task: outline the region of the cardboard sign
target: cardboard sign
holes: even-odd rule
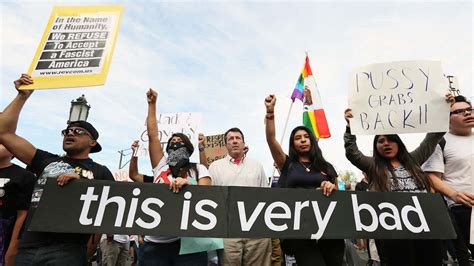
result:
[[[224,136],[224,134],[220,134],[218,135],[206,136],[205,152],[206,158],[208,165],[217,160],[225,157],[228,153],[227,149],[225,145]]]
[[[106,79],[112,56],[123,9],[122,5],[112,5],[108,6],[58,6],[54,7],[40,43],[27,73],[34,78],[35,84],[20,87],[22,89],[38,89],[95,86],[104,84]]]
[[[441,70],[441,63],[433,61],[407,61],[368,65],[357,69],[351,72],[349,88],[349,106],[352,110],[354,118],[350,120],[352,134],[389,134],[435,132],[443,132],[448,130],[449,124],[449,104],[445,102],[444,96],[447,92],[446,83]]]
[[[158,135],[164,152],[166,153],[165,149],[169,138],[171,137],[173,133],[182,133],[189,138],[194,147],[194,151],[190,158],[190,162],[199,163],[199,155],[198,142],[199,132],[201,125],[202,117],[202,113],[191,113],[179,112],[177,113],[163,113],[157,115],[158,125]],[[140,141],[139,148],[135,156],[148,156],[148,133],[145,125],[145,129],[141,132],[139,140]]]
[[[352,192],[336,191],[329,197],[324,196],[321,190],[241,187],[206,186],[187,186],[179,193],[172,193],[167,185],[159,184],[80,180],[75,180],[63,187],[58,186],[55,179],[51,178],[46,182],[45,190],[33,217],[29,230],[36,231],[85,233],[138,234],[161,236],[247,238],[260,238],[264,237],[281,238],[314,239],[324,238],[331,239],[370,238],[379,239],[448,239],[456,237],[442,198],[439,194],[427,193],[398,193]]]

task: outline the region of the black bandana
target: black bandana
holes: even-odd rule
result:
[[[167,150],[168,154],[168,162],[167,162],[171,171],[173,177],[177,178],[181,169],[181,168],[189,163],[189,159],[190,155],[191,155],[183,142],[178,142],[174,143],[171,143],[168,148]]]

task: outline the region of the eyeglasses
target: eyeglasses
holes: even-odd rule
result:
[[[469,108],[462,109],[458,109],[451,112],[450,111],[450,115],[464,114],[468,113],[468,114],[472,113],[472,109],[473,111],[472,107],[467,107]]]
[[[73,133],[75,135],[87,135],[92,138],[92,137],[89,132],[82,128],[76,128],[70,127],[72,128],[68,128],[61,131],[61,133],[63,137],[70,133]]]

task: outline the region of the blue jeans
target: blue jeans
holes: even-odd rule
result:
[[[58,266],[82,266],[87,265],[87,250],[85,245],[81,244],[71,244],[61,243],[35,248],[20,248],[15,258],[15,266],[45,265]]]
[[[142,266],[154,266],[158,265],[163,266],[172,266],[176,265],[183,266],[207,266],[207,252],[201,252],[183,255],[179,255],[180,245],[180,240],[169,243],[162,243],[144,242],[142,249],[140,250],[139,265]]]

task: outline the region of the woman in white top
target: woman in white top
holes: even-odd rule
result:
[[[208,171],[203,165],[189,162],[189,157],[193,153],[194,148],[188,137],[184,134],[178,133],[173,134],[168,141],[166,148],[168,156],[164,154],[158,135],[158,130],[156,114],[156,105],[157,93],[151,89],[147,93],[148,109],[147,124],[147,128],[149,140],[149,150],[150,158],[153,170],[153,177],[145,177],[137,181],[168,184],[174,193],[178,193],[180,189],[187,185],[211,185],[211,180]],[[150,265],[207,265],[207,252],[201,252],[182,255],[179,255],[180,247],[180,237],[145,236],[143,247],[141,251],[140,260],[139,264],[143,266]]]

